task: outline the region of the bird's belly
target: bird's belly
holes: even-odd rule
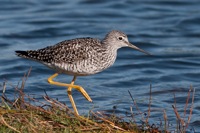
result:
[[[66,74],[70,75],[79,76],[85,76],[95,74],[102,71],[110,66],[103,66],[99,64],[84,64],[80,62],[81,63],[71,64],[62,63],[58,64],[58,63],[54,65],[51,65],[50,68],[55,69],[57,72]]]

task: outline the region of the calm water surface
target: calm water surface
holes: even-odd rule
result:
[[[171,124],[175,124],[175,115],[171,106],[174,102],[174,92],[176,95],[176,101],[178,110],[182,116],[188,90],[191,84],[196,90],[195,97],[195,102],[190,127],[189,129],[195,128],[195,130],[200,132],[200,40],[200,3],[198,0],[166,1],[161,0],[141,1],[135,1],[130,0],[118,1],[112,0],[108,1],[104,0],[95,1],[91,0],[82,0],[64,1],[58,0],[54,1],[26,0],[5,0],[0,2],[0,79],[1,83],[6,80],[9,83],[16,86],[26,72],[32,67],[32,70],[25,87],[25,91],[30,94],[34,94],[36,98],[41,99],[45,89],[50,97],[57,98],[71,107],[65,88],[48,85],[46,79],[55,72],[40,64],[16,57],[14,50],[20,50],[37,49],[52,45],[64,40],[80,37],[93,37],[101,39],[111,30],[115,29],[120,30],[128,34],[130,42],[147,51],[153,54],[153,56],[148,56],[128,48],[123,48],[118,51],[118,57],[114,65],[110,68],[98,74],[85,77],[79,77],[76,83],[84,87],[93,100],[92,104],[84,99],[78,91],[73,92],[80,113],[85,114],[90,109],[101,111],[113,112],[113,106],[116,106],[116,112],[125,117],[126,112],[130,113],[130,108],[133,104],[128,92],[128,90],[131,92],[139,107],[143,111],[148,110],[149,87],[152,83],[152,109],[165,109]],[[154,122],[163,119],[163,111],[152,111],[152,117]],[[70,82],[72,76],[60,75],[56,80],[64,82]],[[7,96],[12,96],[14,91],[13,87],[7,85]]]

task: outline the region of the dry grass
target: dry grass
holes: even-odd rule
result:
[[[141,115],[141,118],[142,124],[138,124],[135,119],[128,121],[114,114],[104,114],[100,112],[92,112],[91,110],[88,116],[76,116],[68,107],[68,106],[62,103],[57,100],[50,98],[46,93],[43,97],[43,102],[39,101],[31,96],[24,93],[24,86],[27,79],[30,73],[30,70],[24,77],[21,84],[16,87],[12,86],[16,91],[15,98],[12,100],[6,97],[6,83],[4,82],[2,86],[3,89],[1,98],[0,107],[0,132],[4,132],[11,133],[15,132],[19,133],[24,132],[36,133],[41,132],[47,133],[62,132],[75,132],[80,133],[84,132],[89,133],[103,133],[107,132],[114,133],[122,132],[129,133],[127,132],[136,133],[145,132],[147,133],[170,132],[168,129],[168,125],[167,114],[163,108],[163,114],[164,124],[159,127],[149,123],[149,119],[151,114],[151,110],[152,94],[151,96],[152,87],[150,86],[149,106],[147,108],[147,117],[145,118]],[[186,132],[186,131],[191,119],[193,106],[194,102],[194,98],[195,90],[191,87],[188,93],[188,95],[184,109],[184,115],[182,118],[178,111],[176,107],[176,103],[172,106],[176,116],[177,120],[177,128],[173,131],[178,131],[182,133]],[[135,114],[131,108],[130,110],[132,119],[136,114],[142,114],[145,113],[140,110],[136,102],[133,98],[130,92],[129,93],[133,101],[133,104],[137,111]],[[191,91],[192,93],[192,102],[190,108],[189,107],[189,100]],[[186,117],[186,113],[188,108],[190,110],[187,119]]]

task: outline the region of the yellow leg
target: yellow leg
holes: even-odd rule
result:
[[[81,86],[75,85],[74,86],[75,79],[76,81],[76,77],[75,75],[71,83],[69,84],[62,83],[53,81],[53,80],[57,75],[58,77],[58,73],[56,73],[54,74],[48,78],[48,82],[51,84],[55,85],[60,86],[68,87],[68,90],[67,90],[69,98],[71,102],[73,108],[76,114],[79,115],[74,101],[72,95],[72,88],[77,89],[80,93],[81,91],[81,93],[88,101],[92,102],[91,98],[90,97],[87,93]]]
[[[73,87],[69,86],[67,90],[68,96],[71,102],[73,108],[75,112],[75,114],[79,115],[78,111],[76,107],[76,105],[73,99],[72,94],[72,88]],[[76,76],[74,76],[72,81],[70,85],[75,85],[74,84],[75,80],[76,80]]]

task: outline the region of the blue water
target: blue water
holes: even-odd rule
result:
[[[50,97],[58,99],[71,107],[65,88],[49,85],[45,80],[55,72],[38,63],[17,57],[14,52],[16,50],[24,50],[41,48],[55,44],[61,41],[79,37],[92,37],[102,39],[106,33],[114,29],[121,30],[127,34],[130,42],[147,51],[153,54],[152,57],[131,49],[123,48],[118,51],[118,57],[114,65],[110,68],[98,74],[85,77],[78,77],[76,84],[83,86],[94,101],[90,103],[84,99],[78,91],[72,92],[80,113],[85,114],[89,110],[111,112],[115,105],[117,113],[125,117],[126,112],[130,113],[130,107],[134,107],[133,103],[129,95],[128,90],[131,92],[141,111],[145,111],[148,109],[149,89],[150,84],[152,84],[152,109],[161,109],[158,111],[153,111],[152,116],[152,120],[159,123],[159,119],[163,119],[163,111],[165,108],[170,123],[176,125],[175,119],[175,115],[171,106],[174,102],[174,92],[176,96],[176,102],[178,110],[182,117],[188,90],[191,84],[196,89],[193,113],[189,129],[194,128],[196,132],[200,130],[200,72],[200,2],[197,0],[168,1],[158,0],[135,1],[129,0],[120,1],[110,0],[111,1],[101,0],[97,1],[93,0],[80,0],[66,1],[58,0],[52,1],[42,0],[6,0],[0,2],[0,80],[2,84],[6,79],[7,85],[7,92],[8,96],[13,96],[14,88],[8,84],[16,86],[26,72],[32,67],[31,73],[25,85],[25,93],[34,94],[36,98],[41,99],[45,89]],[[73,77],[65,75],[61,75],[55,80],[63,82],[70,82]],[[186,122],[188,117],[185,117]]]

